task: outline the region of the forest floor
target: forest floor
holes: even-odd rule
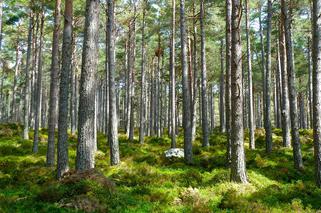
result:
[[[202,148],[198,137],[194,144],[194,165],[188,167],[182,162],[170,162],[164,158],[164,151],[170,147],[170,138],[146,138],[144,145],[129,142],[120,134],[121,165],[116,167],[109,167],[109,155],[105,135],[98,134],[99,150],[96,157],[96,169],[83,174],[76,174],[72,172],[61,181],[55,181],[55,169],[45,168],[47,130],[41,130],[41,141],[38,154],[32,154],[32,140],[21,140],[21,126],[12,124],[0,126],[0,212],[79,212],[83,211],[108,212],[315,212],[321,208],[321,190],[315,187],[313,169],[313,143],[311,130],[301,130],[302,147],[305,170],[299,173],[293,168],[292,149],[281,148],[282,140],[281,132],[278,128],[273,131],[273,153],[269,155],[265,154],[264,130],[256,130],[256,138],[257,150],[248,150],[248,142],[246,137],[246,161],[249,184],[237,184],[229,182],[229,171],[226,167],[226,136],[215,131],[210,138],[211,147],[207,148]],[[76,138],[70,135],[70,168],[74,168],[76,151]],[[182,147],[182,137],[178,136],[178,145]]]

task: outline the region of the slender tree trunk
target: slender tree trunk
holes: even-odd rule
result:
[[[221,66],[220,83],[220,109],[219,107],[220,115],[220,130],[221,132],[225,132],[226,130],[226,125],[225,108],[225,101],[224,96],[225,98],[225,92],[224,70],[224,55],[223,48],[224,42],[222,38],[221,43],[221,47],[220,51],[221,55]],[[213,88],[210,89],[213,90]]]
[[[210,90],[210,104],[209,109],[210,107],[210,111],[211,117],[210,115],[211,121],[211,130],[213,131],[215,127],[215,102],[213,85],[211,85]],[[224,127],[225,129],[225,124]],[[223,86],[224,88],[224,85]],[[224,98],[223,99],[224,101]]]
[[[240,31],[240,24],[241,20],[242,6],[239,0],[232,0],[232,33],[231,31],[232,38],[231,43],[232,47],[231,52],[232,53],[231,58],[231,74],[232,72],[231,81],[232,85],[231,90],[231,128],[232,158],[231,159],[231,181],[243,183],[247,183],[246,169],[245,162],[244,141],[243,118],[243,107],[242,84],[242,51]]]
[[[282,93],[282,114],[281,112],[282,120],[282,126],[283,146],[286,147],[290,147],[291,145],[291,139],[290,130],[291,122],[290,117],[289,98],[288,91],[289,93],[288,86],[287,67],[286,50],[285,39],[284,24],[283,26],[284,20],[284,14],[281,13],[281,18],[279,34],[279,48],[281,65]]]
[[[61,0],[56,0],[55,10],[54,15],[54,23],[53,40],[52,49],[51,72],[50,91],[49,104],[48,133],[47,156],[46,162],[47,166],[54,166],[55,158],[55,129],[57,121],[57,100],[58,92],[59,58],[59,43],[60,23],[60,19],[61,15],[60,14]]]
[[[130,80],[129,86],[129,90],[130,94],[129,98],[130,100],[130,104],[129,102],[130,107],[129,114],[130,112],[129,121],[129,128],[128,137],[130,141],[133,141],[134,137],[134,123],[135,125],[134,118],[135,118],[134,113],[135,87],[134,82],[135,84],[135,64],[136,44],[135,40],[136,36],[136,6],[134,2],[133,5],[134,15],[132,18],[130,24],[131,32],[129,40],[129,47],[130,45],[129,52],[129,65],[128,63],[129,69],[129,82]]]
[[[30,139],[29,138],[29,107],[30,87],[29,88],[30,80],[30,75],[29,71],[31,63],[31,54],[32,48],[31,50],[32,40],[32,32],[34,21],[33,12],[31,11],[29,15],[29,24],[28,31],[27,50],[26,62],[25,71],[25,76],[24,95],[24,116],[23,114],[24,120],[24,125],[23,138],[26,140]],[[0,32],[0,36],[1,38],[1,34]],[[1,25],[0,28],[1,30]]]
[[[145,99],[145,62],[146,58],[145,48],[145,20],[147,1],[145,0],[143,4],[143,13],[142,32],[142,45],[141,49],[142,53],[141,68],[141,94],[140,100],[141,98],[140,109],[140,123],[139,136],[139,140],[140,144],[143,144],[144,142],[145,130],[145,115],[144,111]]]
[[[196,17],[197,15],[195,12],[195,6],[196,0],[193,0],[193,20],[192,18],[193,24],[192,23],[193,32],[193,45],[191,49],[192,49],[192,55],[193,80],[193,88],[191,88],[192,98],[192,141],[194,141],[196,136],[197,118],[197,110],[198,94],[199,88],[198,90],[199,76],[198,69],[197,50],[197,27],[196,23],[197,21]]]
[[[262,112],[261,107],[262,109],[261,98],[261,94],[259,93],[257,97],[257,116],[258,114],[257,119],[257,126],[260,128],[262,128]]]
[[[38,152],[39,136],[39,117],[41,110],[41,100],[42,80],[42,55],[43,39],[44,17],[44,13],[42,10],[41,16],[40,31],[40,35],[38,59],[38,67],[37,80],[35,94],[35,117],[34,122],[35,120],[34,129],[34,135],[33,148],[33,152],[36,153]]]
[[[299,95],[299,103],[300,119],[300,127],[301,129],[305,129],[307,128],[306,121],[305,105],[304,98],[305,100],[303,92],[300,92]]]
[[[108,63],[109,69],[108,67],[109,73],[109,103],[110,101],[109,110],[110,113],[109,118],[109,132],[108,130],[109,135],[108,139],[110,146],[110,160],[111,165],[118,165],[120,162],[119,152],[118,133],[118,127],[116,99],[115,75],[115,39],[114,32],[115,34],[114,4],[114,0],[108,0],[108,29],[107,27],[108,33],[107,32],[108,38]]]
[[[279,45],[279,41],[278,39],[277,46],[277,62],[276,79],[276,91],[277,105],[276,109],[277,117],[277,128],[281,128],[281,114],[282,96],[282,86],[281,78],[282,80],[281,73],[281,65]]]
[[[271,0],[268,0],[268,4],[267,25],[267,33],[266,40],[267,38],[266,60],[265,79],[264,77],[265,84],[264,82],[265,93],[264,97],[265,97],[264,119],[265,134],[266,146],[266,152],[271,154],[272,150],[272,138],[271,117],[271,100],[270,96],[271,90],[271,42],[271,31],[272,11],[272,4]]]
[[[314,100],[313,109],[313,114],[314,146],[315,168],[315,173],[316,183],[319,188],[321,188],[321,84],[320,86],[321,78],[321,65],[320,61],[321,55],[321,0],[314,0],[313,3],[313,44],[312,49],[313,71],[313,102]]]
[[[308,71],[309,75],[308,84],[308,92],[309,102],[308,100],[309,106],[310,115],[309,118],[310,122],[308,123],[310,124],[309,126],[312,130],[313,126],[313,79],[312,68],[313,70],[312,64],[311,51],[312,47],[310,39],[310,37],[308,37],[308,48],[307,46],[308,52]]]
[[[226,60],[226,68],[225,66],[226,72],[226,89],[225,98],[226,122],[227,142],[227,164],[229,165],[231,162],[231,151],[232,147],[231,140],[231,129],[230,131],[231,125],[231,74],[231,32],[232,28],[231,24],[232,20],[232,0],[226,0]]]
[[[187,164],[191,164],[193,159],[192,152],[192,128],[191,121],[192,123],[191,114],[191,93],[189,85],[188,73],[187,60],[187,51],[186,44],[187,38],[186,34],[185,11],[185,0],[180,0],[180,25],[181,47],[181,56],[182,74],[183,96],[183,118],[184,140],[184,157]]]
[[[250,14],[249,2],[250,1],[246,0],[245,4],[246,6],[246,10],[245,8],[246,14],[246,28],[247,48],[247,55],[248,75],[248,105],[249,125],[249,133],[250,145],[250,149],[255,149],[254,127],[254,121],[253,102],[253,94],[252,75],[252,67],[251,58],[252,60],[251,52],[250,33],[249,12]]]
[[[284,18],[285,38],[286,44],[287,68],[288,82],[289,97],[291,125],[291,131],[293,148],[294,164],[296,169],[301,170],[303,169],[303,164],[302,160],[301,147],[299,135],[298,122],[297,97],[295,82],[295,74],[293,54],[292,38],[291,31],[291,26],[290,15],[288,9],[287,3],[285,0],[281,0],[281,5],[282,11]]]
[[[12,90],[12,96],[11,113],[11,119],[13,122],[17,122],[17,105],[16,107],[17,101],[16,92],[17,88],[17,84],[19,68],[21,62],[22,56],[20,53],[19,38],[18,39],[16,49],[16,61],[14,69],[15,73],[14,76],[14,80]]]
[[[176,148],[176,110],[175,112],[176,106],[176,100],[175,87],[176,83],[175,76],[175,34],[176,24],[175,26],[176,20],[176,1],[172,0],[172,27],[171,34],[170,53],[170,96],[171,102],[170,100],[171,106],[171,148]]]
[[[205,40],[204,19],[204,0],[200,0],[200,20],[201,40],[201,80],[202,100],[202,127],[203,139],[202,143],[203,147],[205,147],[209,146],[208,133],[207,106],[208,108],[207,97],[207,82],[206,57]]]
[[[73,14],[73,0],[65,0],[64,25],[63,35],[62,58],[62,65],[60,77],[59,105],[58,128],[58,140],[57,163],[57,177],[60,178],[69,170],[68,158],[68,136],[67,132],[68,126],[68,103],[69,87],[70,75],[72,67],[72,34],[73,28],[72,24]],[[92,129],[93,125],[90,128]]]
[[[95,106],[93,103],[95,102],[95,78],[98,66],[98,46],[99,14],[99,0],[86,0],[86,13],[83,51],[82,56],[82,67],[80,85],[80,92],[78,124],[78,138],[76,162],[76,167],[77,171],[81,171],[93,168],[95,164],[94,153],[95,135],[93,127],[94,126]]]
[[[3,17],[3,0],[0,0],[0,52],[2,49],[2,35],[3,19],[2,21]],[[3,117],[3,105],[4,101],[3,86],[3,81],[5,80],[1,79],[0,86],[0,121]],[[1,70],[3,65],[1,61],[0,63],[0,69],[1,67]],[[32,14],[31,11],[30,14]]]

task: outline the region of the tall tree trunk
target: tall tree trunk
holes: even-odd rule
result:
[[[243,107],[242,84],[242,51],[240,31],[241,16],[242,10],[242,6],[239,0],[232,0],[232,33],[231,31],[232,38],[231,43],[232,47],[231,52],[232,53],[231,58],[231,74],[232,72],[231,81],[232,85],[231,90],[231,139],[232,146],[231,165],[231,181],[243,183],[247,183],[246,170],[245,162],[244,141],[243,116]]]
[[[264,94],[265,100],[264,116],[264,120],[266,147],[266,152],[271,154],[272,150],[272,138],[271,117],[271,100],[270,96],[271,90],[271,42],[271,31],[272,11],[272,4],[271,0],[268,0],[268,4],[267,25],[267,34],[266,38],[267,40],[266,59],[265,76],[264,80],[265,96]]]
[[[16,49],[16,61],[14,69],[14,79],[12,90],[12,96],[11,113],[11,121],[16,122],[17,122],[17,105],[16,107],[17,101],[16,92],[17,88],[17,84],[19,68],[21,62],[22,56],[20,53],[19,38],[20,37],[18,37]]]
[[[284,21],[284,15],[285,14],[281,13],[281,20],[279,28],[279,48],[281,65],[281,69],[282,93],[282,114],[281,112],[282,120],[282,126],[283,146],[286,147],[290,147],[291,145],[290,125],[291,125],[290,115],[289,100],[289,96],[287,71],[286,46],[285,42]]]
[[[132,2],[133,6],[134,14],[130,22],[131,34],[130,33],[129,44],[130,48],[129,49],[129,64],[128,62],[129,70],[129,90],[130,94],[129,98],[130,100],[130,104],[129,102],[130,107],[129,114],[130,112],[129,120],[130,118],[129,124],[128,137],[130,141],[133,141],[134,137],[134,124],[135,124],[134,120],[135,116],[134,115],[135,110],[134,112],[135,88],[135,71],[136,43],[135,38],[136,40],[136,7],[135,2]]]
[[[82,57],[82,65],[80,85],[80,91],[78,125],[78,138],[76,162],[76,167],[77,171],[81,171],[93,168],[95,164],[94,153],[95,135],[93,127],[94,126],[95,106],[93,103],[95,102],[95,78],[98,66],[98,47],[99,15],[99,0],[86,0],[86,13],[83,50]]]
[[[42,55],[43,39],[44,17],[44,13],[42,10],[41,14],[40,33],[39,49],[38,58],[38,67],[37,80],[35,94],[35,105],[34,132],[33,151],[35,153],[39,152],[38,151],[39,137],[39,117],[41,109],[41,100],[42,80]]]
[[[276,92],[277,104],[276,108],[277,112],[277,128],[281,128],[281,114],[282,96],[282,85],[281,78],[282,80],[281,73],[281,64],[280,55],[279,40],[277,40],[277,62],[276,79]]]
[[[265,111],[265,102],[264,100],[266,91],[265,82],[265,74],[266,70],[265,57],[265,51],[264,44],[262,20],[262,6],[260,3],[259,8],[259,21],[260,37],[261,55],[261,62],[262,76],[263,84],[262,82],[263,89],[263,93],[261,97],[260,95],[260,113],[262,112],[264,113]],[[260,124],[261,128],[263,125],[261,121],[262,121],[262,115],[260,114],[260,119],[261,125]],[[262,101],[261,99],[262,97]],[[263,117],[265,117],[264,115]]]
[[[310,122],[308,123],[310,124],[309,126],[312,130],[313,126],[313,79],[312,68],[313,70],[312,64],[311,51],[312,47],[310,39],[310,37],[308,37],[308,48],[307,46],[308,52],[308,71],[309,75],[308,84],[308,96],[309,102],[308,100],[309,108],[309,113],[310,111],[309,118]]]
[[[209,146],[208,133],[207,106],[208,108],[207,97],[207,82],[206,57],[205,40],[204,19],[204,0],[200,0],[200,20],[201,40],[201,80],[202,100],[202,129],[203,139],[202,143],[203,147],[205,147]]]
[[[68,102],[69,88],[70,75],[72,67],[72,34],[73,28],[72,24],[73,14],[73,0],[65,0],[64,25],[63,35],[62,58],[62,66],[60,76],[59,106],[58,127],[58,140],[57,163],[57,177],[60,178],[69,170],[68,158],[68,136],[67,132],[68,126]],[[93,125],[89,126],[92,130]],[[82,140],[78,140],[79,143]],[[78,135],[81,137],[81,134]]]
[[[110,147],[110,161],[111,165],[118,165],[120,162],[119,152],[118,133],[118,122],[116,100],[115,74],[115,39],[114,32],[115,34],[114,4],[114,0],[108,0],[108,29],[107,27],[108,33],[107,32],[108,37],[107,42],[108,48],[108,63],[109,69],[108,67],[109,75],[109,103],[110,101],[109,110],[110,113],[109,118],[109,132],[108,130],[109,135],[108,139]]]
[[[313,102],[314,100],[313,109],[313,125],[314,135],[313,133],[314,141],[314,146],[315,168],[315,173],[316,183],[319,188],[321,188],[321,84],[320,86],[321,78],[321,65],[320,61],[321,55],[321,0],[314,0],[313,3],[313,46],[312,50],[313,68]]]
[[[171,148],[176,148],[176,110],[175,112],[176,106],[176,100],[175,87],[176,83],[175,76],[175,34],[176,24],[175,26],[176,20],[176,1],[172,0],[172,25],[171,34],[170,53],[170,96],[171,102],[170,100],[171,106]]]
[[[199,79],[198,67],[197,48],[197,27],[196,23],[197,21],[195,9],[196,0],[193,0],[193,9],[192,7],[193,13],[193,20],[192,18],[193,24],[192,23],[193,32],[193,44],[191,49],[192,49],[192,55],[193,80],[192,79],[189,81],[193,81],[193,87],[192,89],[191,87],[192,99],[192,141],[194,141],[196,136],[197,118],[197,111],[198,95],[199,87],[198,89]]]
[[[299,109],[300,113],[300,128],[305,129],[307,128],[306,121],[305,105],[304,96],[303,92],[300,92],[299,95],[299,107],[300,111]]]
[[[255,149],[254,126],[254,121],[253,102],[253,94],[252,75],[252,67],[251,58],[252,60],[251,51],[250,33],[250,29],[249,12],[250,14],[249,2],[250,1],[246,0],[245,4],[246,8],[245,10],[246,12],[246,28],[247,48],[247,55],[248,75],[248,105],[249,125],[249,133],[250,145],[250,149]]]
[[[298,122],[297,97],[295,82],[295,74],[293,54],[292,38],[291,31],[291,26],[290,15],[288,9],[287,3],[285,0],[281,0],[281,5],[282,11],[284,18],[285,38],[286,44],[287,68],[288,81],[289,101],[290,106],[291,130],[293,148],[294,164],[296,169],[301,170],[303,169],[303,164],[302,160],[301,147],[299,135]]]
[[[23,114],[24,121],[24,125],[23,138],[26,140],[30,139],[29,138],[29,106],[30,88],[29,83],[30,85],[30,75],[29,71],[31,63],[31,54],[32,48],[31,50],[32,40],[32,32],[34,21],[33,13],[34,12],[30,11],[29,18],[28,36],[27,43],[27,53],[25,69],[25,76],[24,95],[24,116]],[[1,38],[1,34],[0,36]],[[1,47],[1,43],[0,45]]]
[[[185,0],[180,0],[180,25],[181,47],[181,58],[182,74],[183,96],[183,118],[184,140],[184,155],[185,161],[187,164],[191,164],[193,159],[192,152],[192,128],[191,121],[192,123],[191,114],[191,93],[189,85],[188,73],[187,60],[187,51],[186,44],[187,38],[186,34],[185,11]]]
[[[143,4],[143,12],[142,31],[142,44],[141,49],[142,53],[141,68],[141,84],[140,111],[140,123],[139,136],[139,140],[140,144],[143,144],[144,142],[145,130],[145,114],[144,110],[145,100],[145,62],[146,58],[145,47],[145,20],[146,12],[147,2],[148,1],[144,0]]]
[[[224,68],[224,54],[223,50],[224,42],[222,38],[221,43],[221,47],[220,51],[221,57],[221,66],[220,83],[220,104],[219,108],[220,116],[220,130],[221,132],[225,132],[226,130],[226,125],[225,108],[225,101],[224,96],[225,98],[225,93]],[[213,88],[210,89],[213,90]]]
[[[211,130],[213,131],[215,127],[215,105],[214,92],[213,85],[211,85],[209,93],[210,95],[210,107],[209,105],[210,111],[210,116]],[[223,78],[223,89],[224,87],[224,76]],[[223,96],[219,96],[223,99],[224,100]],[[222,113],[222,111],[219,112]],[[224,127],[225,129],[225,124]],[[221,105],[220,106],[221,108]]]
[[[58,92],[59,58],[59,43],[60,23],[60,19],[61,15],[60,14],[61,0],[56,0],[55,10],[54,15],[54,26],[53,37],[52,50],[51,71],[50,92],[49,103],[48,134],[47,155],[46,162],[47,166],[54,166],[55,156],[55,129],[57,121],[57,98]]]
[[[3,105],[4,101],[3,86],[3,81],[4,81],[2,77],[0,84],[0,120],[2,119],[3,115]],[[3,19],[2,21],[3,17],[3,0],[0,0],[0,52],[2,49],[2,35]],[[0,69],[1,67],[1,70],[3,65],[1,61],[0,63]],[[31,15],[31,12],[30,13]]]
[[[231,151],[232,147],[231,140],[231,129],[230,131],[231,125],[231,74],[231,33],[232,27],[231,29],[232,15],[232,0],[226,0],[226,60],[226,68],[225,66],[226,72],[226,81],[225,98],[226,122],[227,142],[227,164],[229,165],[231,161]]]

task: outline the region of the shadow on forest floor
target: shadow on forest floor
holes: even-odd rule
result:
[[[193,145],[194,165],[186,166],[183,161],[169,162],[164,156],[164,151],[170,147],[170,139],[165,136],[161,138],[146,137],[145,144],[141,145],[136,141],[130,143],[122,133],[119,137],[122,163],[118,166],[109,167],[109,153],[106,138],[103,134],[98,134],[98,151],[96,157],[96,169],[84,174],[77,174],[72,171],[68,176],[61,181],[55,180],[55,168],[45,168],[47,131],[43,129],[40,135],[39,153],[32,154],[32,140],[21,140],[22,127],[16,124],[0,125],[0,212],[109,212],[257,212],[315,212],[321,208],[321,190],[315,187],[313,180],[314,176],[313,169],[312,130],[301,130],[302,151],[305,167],[304,172],[298,172],[293,168],[292,149],[282,147],[282,135],[279,129],[273,130],[273,152],[269,155],[265,153],[264,130],[256,130],[256,150],[248,150],[248,137],[245,138],[247,171],[250,184],[237,184],[228,182],[230,173],[226,166],[226,136],[215,129],[210,138],[211,147],[207,148],[201,147],[199,133]],[[74,168],[75,161],[76,137],[69,135],[69,146],[70,168]],[[178,135],[177,142],[179,147],[183,146],[182,136]],[[31,131],[30,138],[34,137]]]

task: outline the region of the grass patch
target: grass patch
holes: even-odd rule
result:
[[[0,125],[0,212],[171,212],[315,212],[321,209],[321,190],[314,185],[312,130],[300,130],[305,171],[300,173],[294,169],[292,154],[292,149],[282,148],[282,133],[280,129],[273,129],[273,152],[269,155],[265,153],[265,134],[263,129],[256,130],[256,150],[249,150],[246,139],[246,155],[247,173],[250,184],[240,185],[229,182],[230,173],[226,166],[226,135],[215,129],[210,137],[210,148],[202,148],[200,130],[193,145],[194,163],[188,167],[183,161],[168,162],[164,157],[164,153],[170,146],[170,139],[166,136],[159,138],[146,136],[144,145],[137,142],[130,143],[124,134],[119,135],[122,162],[119,166],[109,167],[109,150],[105,135],[98,134],[98,151],[96,155],[96,169],[84,174],[77,174],[71,171],[62,181],[55,180],[55,169],[45,167],[47,129],[41,129],[42,142],[39,143],[39,154],[32,154],[32,140],[22,140],[21,135],[23,128],[17,124]],[[77,136],[69,134],[69,144],[70,167],[74,168],[76,150]],[[177,147],[184,147],[181,133],[177,139]]]

